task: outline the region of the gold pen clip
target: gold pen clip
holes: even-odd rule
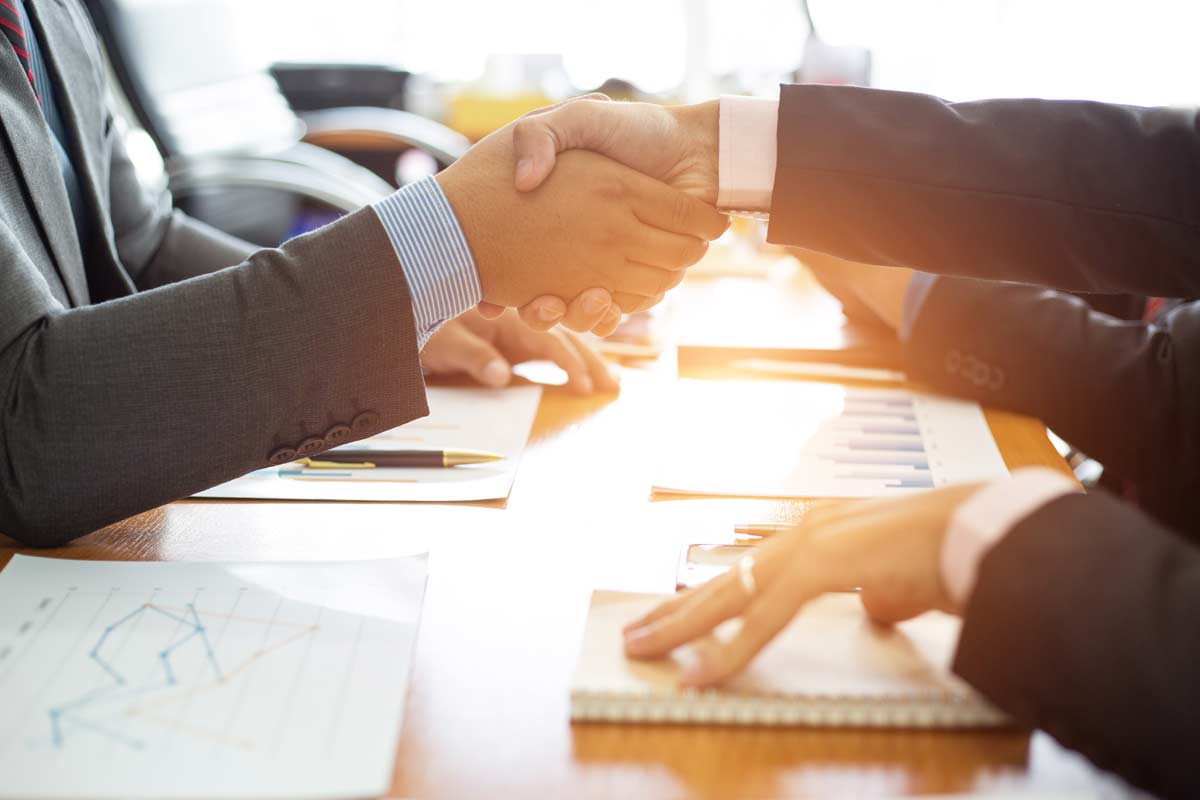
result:
[[[372,462],[351,463],[347,463],[316,460],[309,458],[298,459],[296,463],[306,468],[313,469],[345,469],[349,470],[358,469],[371,469],[376,468],[376,464]]]

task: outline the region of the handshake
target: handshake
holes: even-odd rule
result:
[[[684,270],[704,256],[708,242],[723,234],[729,219],[714,208],[717,192],[718,100],[690,106],[665,107],[641,103],[613,103],[602,95],[591,95],[535,111],[487,137],[437,177],[471,246],[484,298],[479,311],[490,318],[515,305],[526,324],[542,330],[561,322],[574,330],[610,334],[623,314],[650,308],[683,279]]]

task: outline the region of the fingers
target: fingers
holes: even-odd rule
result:
[[[477,304],[477,309],[480,315],[486,319],[495,319],[503,314],[506,307],[483,301]]]
[[[597,392],[605,394],[616,393],[619,389],[619,382],[608,364],[595,349],[586,342],[574,334],[563,331],[562,336],[575,348],[586,367]]]
[[[630,631],[625,638],[625,648],[628,655],[639,658],[655,658],[666,654],[675,648],[708,632],[722,622],[741,613],[750,598],[732,573],[727,573],[711,581],[714,588],[707,592],[698,592],[692,598],[673,611],[647,624]]]
[[[562,319],[562,324],[572,330],[579,332],[593,331],[603,321],[611,317],[610,311],[613,305],[613,301],[607,290],[600,288],[592,288],[583,292],[567,304],[566,312]]]
[[[628,634],[634,630],[643,627],[672,614],[693,602],[699,602],[714,592],[722,590],[722,580],[729,580],[727,575],[724,579],[720,578],[710,580],[698,586],[676,594],[658,605],[648,613],[624,626],[623,633]]]
[[[634,189],[631,195],[634,211],[638,218],[647,225],[681,234],[685,234],[709,241],[719,238],[730,225],[729,217],[719,212],[710,204],[643,175],[633,173],[629,177]]]
[[[606,277],[606,282],[613,286],[619,286],[622,292],[643,298],[650,298],[660,296],[678,284],[685,275],[683,270],[667,270],[628,259],[624,266],[612,269]]]
[[[623,313],[630,314],[647,310],[662,301],[664,295],[661,293],[650,297],[646,297],[625,292],[613,292],[612,297]],[[683,273],[677,273],[682,277]]]
[[[626,246],[626,253],[631,260],[668,270],[681,270],[694,264],[701,260],[708,251],[707,241],[688,235],[679,234],[643,225],[635,236],[631,237]]]
[[[437,372],[448,373],[460,372],[465,373],[484,386],[498,388],[507,385],[512,378],[511,365],[493,345],[462,325],[452,323],[441,331],[446,337],[439,342],[436,360],[427,366]]]
[[[596,383],[590,363],[572,340],[573,335],[565,332],[560,334],[546,334],[539,338],[530,348],[533,356],[549,359],[566,372],[568,377],[567,388],[579,395],[591,395],[596,389]]]
[[[781,580],[769,586],[757,596],[744,615],[741,629],[728,642],[702,650],[699,657],[681,674],[680,683],[686,687],[703,687],[722,682],[743,669],[757,653],[787,625],[804,604],[818,593],[814,587],[788,580]]]
[[[562,299],[555,296],[548,295],[538,297],[518,309],[519,318],[530,328],[536,331],[547,331],[555,326],[563,317],[567,310],[567,305]]]
[[[606,337],[611,335],[619,328],[622,318],[621,308],[614,302],[609,308],[604,317],[593,329],[593,333],[600,337]]]

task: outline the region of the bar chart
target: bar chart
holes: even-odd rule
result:
[[[666,457],[655,476],[654,493],[754,497],[871,497],[895,495],[1005,475],[1007,471],[980,407],[974,403],[905,390],[853,388],[829,384],[789,382],[722,382],[686,381],[680,386],[684,396],[672,398],[675,408],[687,410],[667,434]],[[704,436],[697,435],[691,425],[703,425]]]

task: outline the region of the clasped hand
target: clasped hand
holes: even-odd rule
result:
[[[589,312],[569,314],[577,330],[583,322],[615,324],[615,313],[647,309],[683,279],[684,270],[704,256],[708,242],[724,233],[729,221],[709,203],[638,170],[594,152],[576,150],[560,155],[552,175],[540,177],[538,186],[523,192],[514,187],[514,138],[520,123],[541,118],[537,113],[489,136],[437,177],[468,239],[479,273],[485,313],[493,316],[503,307],[524,306],[522,318],[543,329],[550,320],[538,312],[537,298],[579,298],[575,311],[586,312],[587,298],[600,299]],[[583,294],[593,288],[605,291]]]

